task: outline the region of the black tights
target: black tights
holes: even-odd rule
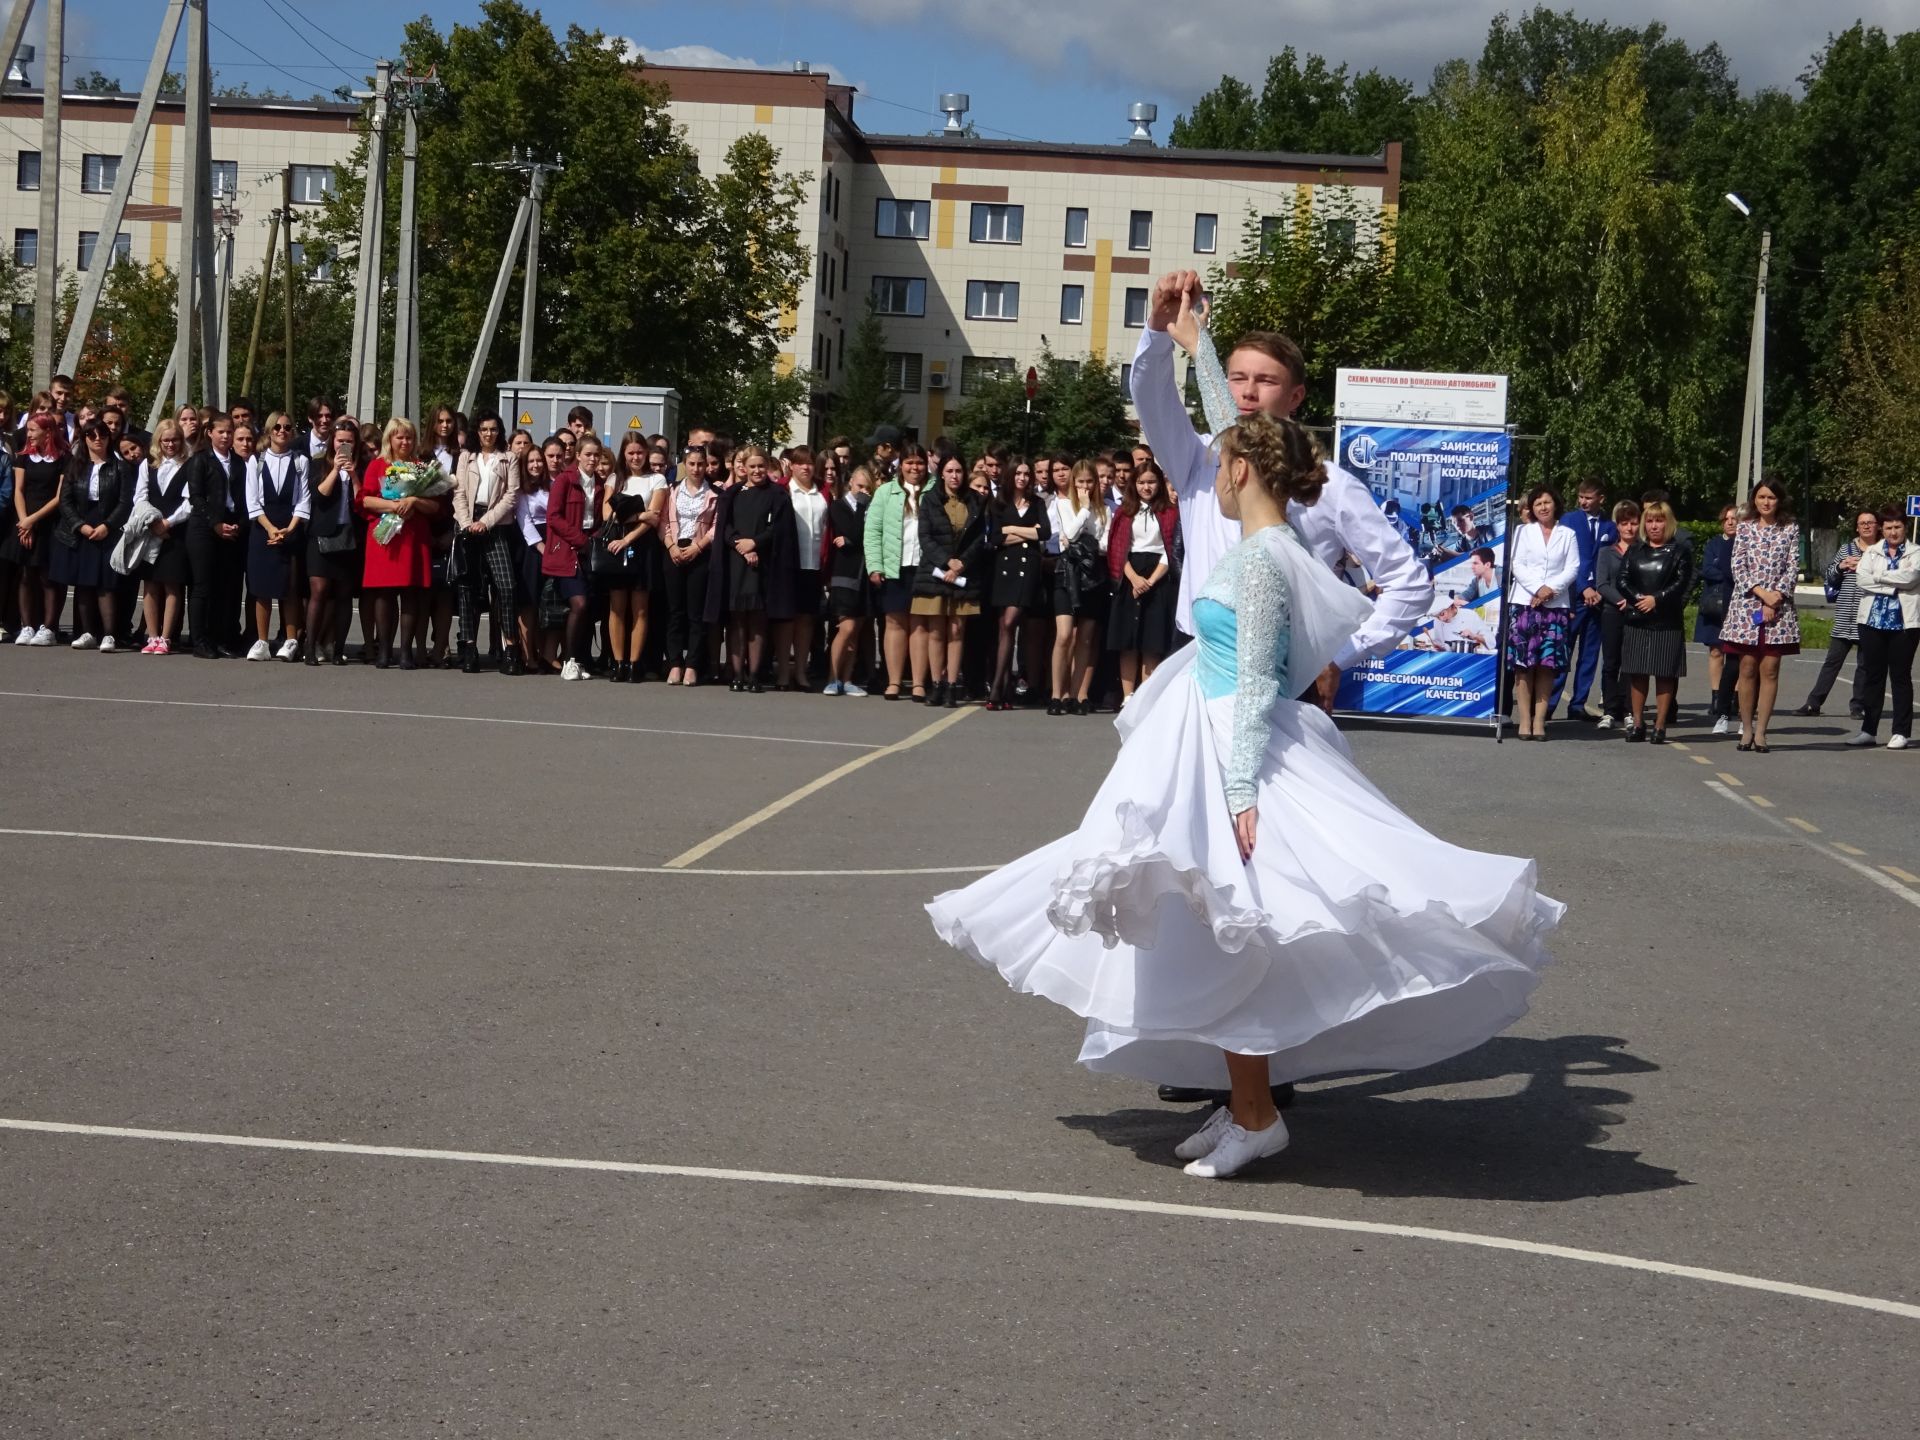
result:
[[[565,658],[576,660],[584,665],[590,655],[591,633],[592,625],[586,596],[578,595],[569,599],[564,638]]]
[[[396,610],[398,618],[398,642],[401,655],[410,658],[426,607],[427,596],[424,589],[416,587],[382,593],[374,599],[375,644],[381,658],[392,662],[395,648]]]

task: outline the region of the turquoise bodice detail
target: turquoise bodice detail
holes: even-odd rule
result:
[[[1207,700],[1235,697],[1232,744],[1225,765],[1226,796],[1234,814],[1253,805],[1259,768],[1269,742],[1273,709],[1280,699],[1292,697],[1288,666],[1292,629],[1291,588],[1269,545],[1298,543],[1285,525],[1245,539],[1231,549],[1208,578],[1192,609],[1198,652],[1193,673]]]

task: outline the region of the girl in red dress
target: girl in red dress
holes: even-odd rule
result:
[[[431,578],[431,523],[445,502],[442,498],[409,497],[388,501],[380,492],[390,462],[415,460],[419,438],[414,421],[395,416],[385,426],[379,455],[369,463],[361,483],[361,506],[368,524],[365,548],[364,589],[374,595],[376,667],[387,668],[393,661],[397,610],[401,670],[414,669],[414,639],[426,614],[427,593]],[[374,540],[374,529],[381,517],[392,512],[404,518],[401,530],[384,546]]]

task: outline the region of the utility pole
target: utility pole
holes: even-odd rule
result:
[[[217,347],[211,398],[215,407],[224,409],[229,399],[230,305],[236,228],[239,216],[237,211],[229,205],[221,207],[216,213],[217,255]]]
[[[282,171],[282,221],[281,232],[284,304],[284,361],[283,410],[291,417],[294,413],[295,394],[294,390],[295,278],[292,254],[292,171],[290,166]]]
[[[402,197],[396,254],[396,297],[391,414],[419,418],[419,365],[416,182],[418,151],[418,113],[426,90],[439,84],[432,74],[421,76],[405,74],[390,83],[400,91],[399,103],[404,110]]]
[[[268,294],[276,263],[282,212],[276,208],[271,214],[265,261],[259,286],[241,388],[241,394],[251,395]]]
[[[130,127],[127,144],[100,232],[111,241],[118,238],[151,125],[152,119],[185,6],[185,0],[169,0]],[[108,275],[108,266],[94,265],[85,274],[58,367],[61,373],[72,374],[78,372],[92,319]],[[20,9],[28,9],[32,0],[20,0]],[[165,395],[155,395],[155,401],[164,401]]]
[[[55,327],[57,323],[57,268],[59,248],[59,198],[61,174],[62,96],[64,72],[64,0],[48,0],[42,87],[41,176],[36,262],[36,289],[32,369],[35,392],[47,390],[54,372]]]
[[[191,400],[195,289],[202,246],[199,232],[200,202],[194,192],[200,176],[207,138],[200,126],[201,109],[196,100],[208,86],[206,0],[188,0],[186,92],[183,97],[184,154],[181,175],[176,333],[173,367],[173,399],[176,407]]]
[[[496,281],[463,389],[459,409],[470,414],[477,397],[480,380],[502,316],[515,260],[525,242],[525,272],[518,370],[518,379],[531,380],[532,350],[537,318],[537,286],[540,210],[547,176],[564,168],[557,162],[540,162],[516,148],[511,159],[475,167],[522,173],[529,177],[529,193],[520,201],[503,254]]]
[[[376,343],[383,278],[384,195],[387,164],[386,137],[393,62],[384,60],[377,63],[373,92],[354,92],[356,98],[372,100],[356,292],[356,304],[347,402],[350,413],[363,422],[373,418],[376,399],[378,348]]]
[[[1750,342],[1739,454],[1736,501],[1744,508],[1764,469],[1764,393],[1766,354],[1767,295],[1770,261],[1771,231],[1763,230]]]

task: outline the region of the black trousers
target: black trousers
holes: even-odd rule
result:
[[[1610,604],[1603,604],[1598,613],[1601,652],[1600,681],[1603,712],[1618,721],[1626,718],[1629,701],[1628,689],[1620,673],[1622,639],[1625,628],[1625,615]]]
[[[1892,734],[1911,738],[1913,715],[1913,669],[1920,642],[1920,629],[1882,630],[1861,624],[1858,634],[1859,659],[1857,693],[1862,705],[1861,729],[1871,735],[1877,730],[1889,682],[1892,690]]]
[[[191,578],[188,613],[192,643],[238,650],[241,633],[241,607],[244,585],[245,531],[240,539],[224,540],[207,528],[190,523],[187,546]]]
[[[713,553],[708,549],[696,560],[683,565],[664,560],[664,584],[667,614],[665,630],[665,662],[668,668],[692,666],[704,675],[707,667],[707,627],[704,619]]]
[[[1807,698],[1807,704],[1817,707],[1822,705],[1838,679],[1847,657],[1859,642],[1838,636],[1832,636],[1822,667]],[[1857,686],[1859,677],[1856,673],[1856,690],[1849,710],[1857,710],[1862,701]]]

